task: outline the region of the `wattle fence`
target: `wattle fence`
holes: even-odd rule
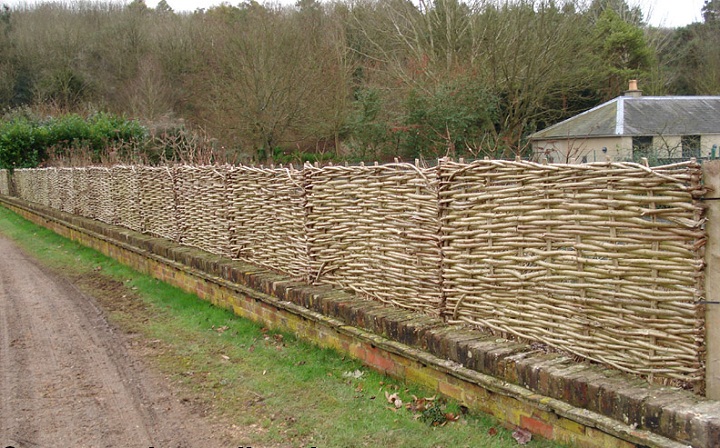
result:
[[[703,251],[706,240],[701,167],[694,162],[651,168],[629,163],[546,165],[528,162],[484,161],[463,164],[442,159],[436,167],[425,168],[410,164],[284,168],[209,166],[51,168],[0,172],[0,193],[182,243],[225,256],[265,266],[310,283],[330,284],[391,305],[441,316],[449,323],[458,323],[548,346],[628,372],[698,384],[704,379]]]

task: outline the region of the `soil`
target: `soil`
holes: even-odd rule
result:
[[[186,394],[145,361],[143,353],[151,342],[126,333],[108,323],[104,306],[99,300],[83,293],[67,279],[50,272],[23,253],[14,243],[0,236],[0,447],[26,448],[59,446],[88,447],[238,447],[252,435],[243,429],[206,414],[204,405]],[[118,294],[124,285],[110,285],[99,276],[84,277],[84,282],[94,282],[97,288]]]

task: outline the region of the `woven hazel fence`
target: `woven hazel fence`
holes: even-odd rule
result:
[[[23,169],[19,169],[14,172],[13,178],[16,194],[20,197],[32,202],[36,202],[35,194],[32,187],[33,185],[32,178],[38,176],[38,174],[33,174],[32,170]]]
[[[424,169],[408,164],[344,167],[265,168],[245,167],[130,167],[30,170],[16,170],[12,180],[20,197],[66,211],[70,210],[220,254],[262,265],[312,283],[325,283],[351,290],[366,298],[443,317],[447,322],[465,324],[548,346],[633,373],[696,383],[703,382],[704,314],[702,300],[704,220],[700,166],[692,162],[650,169],[636,164],[542,165],[528,162],[480,161],[468,164],[442,160],[436,168]]]
[[[76,209],[75,205],[77,194],[74,182],[74,168],[57,168],[57,184],[59,188],[58,192],[59,196],[58,200],[59,206],[59,210],[69,213],[74,213]]]
[[[233,258],[247,261],[275,269],[296,278],[307,280],[313,271],[313,266],[308,256],[307,235],[305,227],[305,189],[303,172],[292,168],[259,168],[242,166],[231,168],[227,174],[228,219],[230,238],[230,253]]]
[[[48,168],[39,170],[37,178],[36,195],[37,202],[45,206],[49,206],[50,202],[50,176],[53,169]]]
[[[8,196],[10,193],[9,175],[9,171],[5,169],[0,169],[0,194]]]
[[[97,196],[97,192],[93,191],[90,177],[88,173],[89,168],[75,168],[73,171],[73,181],[75,188],[75,213],[86,218],[95,218],[96,205],[98,201]]]
[[[48,187],[46,169],[37,170],[25,169],[18,169],[14,177],[16,190],[29,199],[28,200],[45,205],[47,205],[47,199]]]
[[[90,204],[90,213],[96,219],[109,224],[114,223],[115,212],[115,208],[112,201],[112,188],[113,184],[112,177],[112,170],[105,167],[87,167],[86,174]]]
[[[62,209],[62,205],[60,195],[60,191],[64,189],[64,185],[60,183],[60,180],[58,170],[55,168],[48,168],[47,176],[48,182],[48,206],[54,209],[58,210]]]
[[[226,180],[228,168],[207,166],[200,167],[188,166],[180,166],[175,169],[175,183],[177,194],[177,210],[179,239],[182,244],[193,246],[212,253],[230,256],[229,243],[228,207],[229,203],[226,191]]]
[[[702,380],[703,309],[699,303],[703,265],[701,248],[704,243],[702,209],[696,199],[702,192],[699,166],[693,163],[655,171],[627,164],[579,165],[540,165],[529,163],[486,161],[465,165],[446,163],[440,165],[442,213],[443,275],[446,304],[444,312],[450,322],[469,323],[554,347],[631,372],[693,381]]]
[[[14,184],[18,195],[25,198],[29,201],[39,203],[44,205],[48,205],[48,184],[47,169],[41,169],[37,170],[29,169],[17,169],[13,176]]]
[[[140,181],[138,172],[139,168],[132,166],[115,166],[111,168],[110,177],[110,202],[113,208],[112,217],[112,224],[118,224],[138,232],[144,232],[145,229],[141,212],[140,195]]]
[[[175,193],[175,167],[150,167],[144,166],[137,169],[139,187],[140,191],[140,203],[139,208],[143,221],[143,231],[152,235],[176,241],[180,239],[176,207],[177,203]]]
[[[407,163],[393,165],[313,168],[308,166],[307,232],[311,257],[318,267],[315,281],[353,290],[363,296],[409,309],[426,311],[435,314],[439,313],[442,300],[440,263],[441,259],[439,230],[436,169],[420,169]]]

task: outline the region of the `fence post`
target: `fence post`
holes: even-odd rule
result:
[[[705,250],[705,279],[706,319],[705,325],[706,333],[706,397],[715,400],[720,400],[720,161],[707,161],[703,166],[703,179],[705,186],[710,189],[705,196],[707,209],[706,233],[708,237]]]

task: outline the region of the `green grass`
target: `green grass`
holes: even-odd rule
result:
[[[254,428],[253,443],[274,444],[281,446],[354,447],[368,446],[401,447],[508,447],[517,445],[511,434],[490,417],[471,413],[462,415],[459,421],[431,427],[420,414],[404,408],[393,410],[384,393],[398,393],[405,404],[412,401],[413,397],[430,397],[432,392],[383,376],[332,350],[322,349],[298,339],[291,334],[271,331],[200,300],[195,296],[136,272],[95,251],[79,245],[33,224],[0,206],[0,233],[14,240],[26,251],[56,272],[69,278],[89,293],[96,297],[114,324],[125,331],[136,334],[150,349],[149,361],[173,379],[188,396],[201,402],[209,411],[239,426]],[[444,412],[459,414],[463,411],[456,403],[443,403]],[[545,441],[533,440],[528,446],[549,447],[558,445]],[[363,371],[361,378],[347,377],[346,372]]]

